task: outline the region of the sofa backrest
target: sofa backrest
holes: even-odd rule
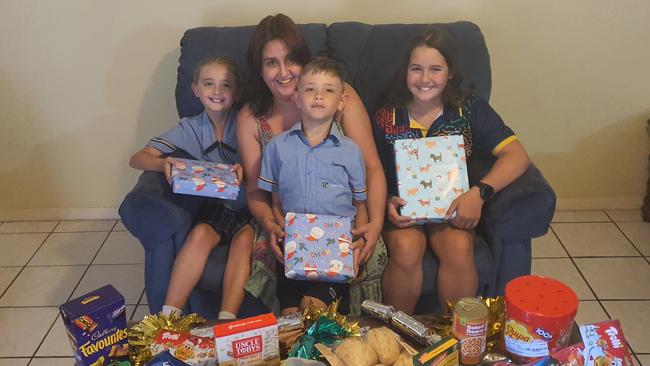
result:
[[[313,54],[327,54],[341,62],[346,70],[346,77],[361,96],[369,112],[373,112],[377,108],[383,92],[387,90],[392,80],[392,76],[404,53],[410,39],[424,30],[426,24],[394,24],[372,25],[355,22],[339,22],[328,26],[321,24],[312,24],[298,25]],[[198,62],[205,57],[216,54],[228,55],[234,58],[246,73],[245,54],[255,26],[242,26],[238,27],[204,27],[187,30],[181,40],[181,55],[179,61],[176,90],[176,105],[180,117],[192,116],[201,112],[202,106],[191,90],[192,75]],[[439,24],[450,32],[456,41],[465,86],[470,88],[482,98],[489,100],[491,88],[491,73],[489,55],[483,36],[478,26],[468,21]]]

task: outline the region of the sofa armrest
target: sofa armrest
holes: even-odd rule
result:
[[[199,203],[198,197],[186,196],[181,199],[175,197],[162,173],[149,171],[142,173],[132,191],[128,193],[119,208],[119,214],[125,227],[148,249],[167,238],[171,237],[175,232],[191,223],[193,210]]]
[[[484,227],[491,231],[493,236],[504,239],[528,239],[541,236],[547,232],[555,210],[556,200],[556,195],[537,167],[531,164],[525,173],[495,195],[493,199],[483,207]]]

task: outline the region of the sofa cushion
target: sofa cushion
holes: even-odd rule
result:
[[[176,104],[180,118],[199,114],[203,108],[199,100],[193,94],[191,90],[192,79],[195,67],[202,59],[214,55],[226,55],[232,57],[242,68],[245,76],[247,74],[246,65],[246,53],[249,41],[256,26],[240,26],[236,27],[203,27],[191,29],[186,31],[180,42],[181,50],[177,75],[176,96]],[[320,54],[327,52],[327,27],[323,24],[307,24],[298,26],[313,55]]]
[[[379,108],[382,94],[389,88],[392,78],[404,55],[411,39],[423,32],[429,24],[392,24],[372,25],[355,22],[342,22],[332,24],[328,30],[328,44],[331,55],[343,64],[346,70],[348,80],[360,95],[370,113]],[[489,54],[482,34],[478,26],[470,22],[461,21],[452,23],[437,24],[450,32],[456,42],[461,70],[464,80],[463,86],[468,87],[485,100],[489,100],[491,88],[491,74]]]

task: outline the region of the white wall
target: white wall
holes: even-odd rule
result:
[[[650,116],[650,21],[650,2],[644,0],[602,1],[531,1],[513,0],[401,1],[335,0],[324,2],[279,0],[273,1],[69,1],[4,0],[0,6],[0,207],[0,219],[13,219],[35,214],[43,216],[89,216],[112,214],[139,174],[127,166],[128,157],[152,136],[177,123],[174,94],[179,41],[185,29],[199,26],[256,24],[263,16],[283,11],[299,22],[363,21],[367,23],[473,21],[483,29],[491,56],[493,72],[492,104],[518,135],[557,192],[562,207],[638,207],[645,192],[650,144],[645,122]]]

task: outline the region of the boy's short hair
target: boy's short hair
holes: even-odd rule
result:
[[[319,56],[314,58],[304,66],[300,74],[301,79],[303,75],[311,74],[326,73],[338,79],[341,83],[342,88],[344,88],[345,82],[344,73],[343,69],[340,64],[333,59],[327,57]]]

